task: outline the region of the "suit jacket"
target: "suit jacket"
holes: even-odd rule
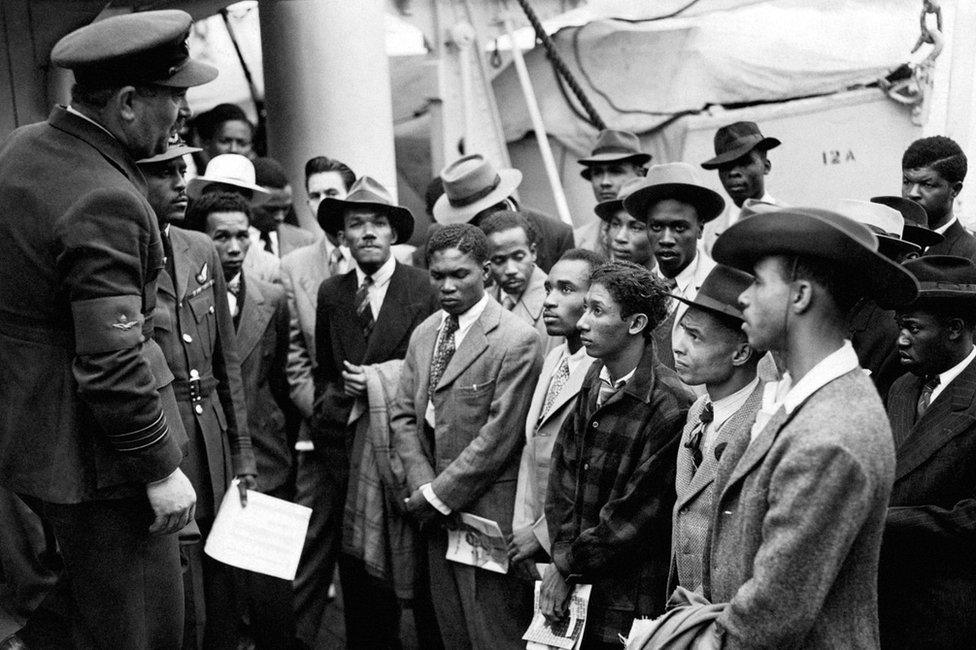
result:
[[[305,419],[310,418],[313,412],[314,394],[313,368],[316,362],[315,337],[316,306],[319,287],[324,280],[330,276],[327,246],[324,237],[315,244],[295,250],[281,259],[281,278],[288,300],[290,319],[287,373],[292,400]]]
[[[530,327],[490,300],[482,314],[467,333],[448,364],[432,396],[428,395],[429,370],[442,317],[441,311],[431,315],[416,329],[411,337],[397,394],[391,410],[391,431],[395,448],[404,465],[409,489],[414,491],[429,482],[435,495],[454,512],[464,511],[496,521],[504,533],[511,533],[519,454],[524,443],[523,427],[532,392],[541,367],[538,337]],[[433,401],[436,417],[433,449],[424,433],[425,415],[429,398]]]
[[[752,443],[747,432],[731,440],[720,462],[714,488],[716,500],[703,573],[704,596],[712,603],[728,603],[717,622],[724,635],[722,648],[877,648],[879,643],[877,620],[877,568],[884,518],[894,472],[894,454],[891,432],[875,389],[859,367],[818,389],[790,415],[780,408]]]
[[[245,257],[242,267],[242,271],[250,277],[264,281],[277,283],[281,282],[281,267],[279,258],[260,247],[252,244]]]
[[[289,328],[289,315],[283,287],[246,276],[242,278],[244,292],[236,332],[248,426],[257,467],[259,489],[266,493],[278,489],[289,481],[291,476],[293,437],[287,428],[286,413],[290,407],[289,393],[285,371],[287,360]]]
[[[897,648],[969,648],[976,637],[976,562],[973,551],[976,546],[976,362],[972,363],[938,395],[920,419],[915,423],[915,407],[924,380],[914,375],[905,375],[894,384],[889,394],[888,409],[896,446],[895,481],[886,520],[879,575],[879,591],[882,646]]]
[[[426,271],[396,263],[380,311],[376,316],[373,331],[367,341],[356,314],[357,273],[354,269],[343,275],[329,278],[322,283],[318,293],[315,338],[317,361],[315,369],[315,403],[311,437],[317,449],[328,450],[327,458],[343,463],[339,467],[345,467],[348,462],[347,453],[353,441],[348,423],[354,400],[344,394],[342,375],[344,360],[356,365],[380,363],[394,359],[404,359],[411,335],[415,328],[439,308],[439,302]]]
[[[731,438],[748,434],[762,405],[763,385],[761,381],[740,409],[731,416],[715,433],[712,451],[705,450],[701,465],[695,470],[691,452],[686,446],[708,399],[707,395],[700,397],[689,410],[677,455],[676,492],[677,497],[673,511],[672,562],[667,593],[672,593],[679,585],[690,591],[701,591],[705,547],[713,511],[713,486],[720,460],[728,443]]]
[[[905,372],[900,362],[897,347],[899,332],[893,311],[884,310],[872,300],[861,299],[847,315],[847,323],[852,344],[857,354],[861,367],[871,371],[871,377],[883,401],[893,382]]]
[[[572,415],[565,420],[553,447],[546,508],[553,562],[564,577],[593,585],[587,615],[587,634],[613,644],[619,634],[627,634],[634,618],[663,613],[670,555],[671,513],[675,498],[674,485],[676,451],[690,399],[674,372],[662,366],[656,359],[652,344],[648,342],[632,379],[597,408],[602,361],[591,364]]]
[[[673,303],[670,308],[668,317],[654,329],[653,335],[659,360],[668,368],[673,370],[675,366],[672,345],[674,332],[688,306],[685,302],[672,299]],[[684,296],[693,300],[705,279],[715,266],[715,262],[699,248],[696,254],[696,259],[691,262],[695,265],[694,274]],[[659,278],[664,277],[659,274]]]
[[[550,337],[546,329],[542,316],[543,306],[546,297],[545,282],[548,276],[541,268],[535,266],[524,291],[511,310],[512,314],[517,316],[534,328],[538,334],[543,346],[543,354],[546,354],[562,341],[562,337]],[[500,304],[504,300],[504,294],[500,287],[496,285],[491,290],[492,295]]]
[[[557,262],[564,252],[574,247],[573,228],[559,220],[538,211],[522,207],[519,211],[524,214],[538,235],[536,264],[547,274],[553,265]]]
[[[545,358],[540,376],[534,390],[525,423],[526,444],[522,452],[518,475],[514,516],[512,526],[514,531],[531,525],[544,549],[549,552],[549,538],[545,515],[545,506],[553,444],[564,421],[574,409],[585,376],[594,359],[586,356],[572,372],[560,391],[546,416],[540,420],[551,380],[558,369],[558,365],[567,345],[563,343],[551,351]]]
[[[967,258],[976,261],[976,238],[968,232],[961,222],[957,220],[943,233],[944,241],[925,249],[925,255],[953,255]]]
[[[175,283],[166,270],[161,272],[154,315],[154,335],[175,378],[174,385],[182,419],[189,436],[189,452],[181,466],[198,493],[197,517],[203,519],[214,515],[232,476],[247,473],[256,475],[256,467],[247,428],[247,419],[236,337],[227,299],[227,291],[218,254],[211,240],[204,234],[169,226],[169,236],[172,246]],[[195,375],[200,379],[197,389],[190,381]]]
[[[47,121],[26,126],[12,132],[0,150],[0,396],[0,482],[13,491],[57,503],[75,503],[109,495],[144,494],[145,484],[169,476],[182,460],[186,438],[169,385],[173,377],[158,346],[151,339],[156,277],[163,266],[163,250],[156,217],[145,198],[145,179],[121,143],[91,123],[56,106]]]
[[[314,244],[318,238],[315,234],[303,228],[286,223],[282,223],[278,225],[276,233],[278,241],[278,256],[283,257],[289,253],[300,248]]]

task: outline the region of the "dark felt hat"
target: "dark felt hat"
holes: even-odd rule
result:
[[[904,268],[918,280],[920,288],[918,297],[914,304],[923,304],[927,302],[937,302],[946,304],[959,303],[976,307],[976,264],[968,258],[945,255],[931,255],[904,262]]]
[[[690,204],[695,207],[702,222],[708,222],[719,216],[725,208],[725,201],[717,192],[701,184],[693,167],[689,164],[680,162],[655,165],[649,168],[642,187],[635,190],[624,199],[624,207],[635,219],[646,220],[648,211],[659,201],[671,199]]]
[[[167,150],[152,157],[138,160],[136,164],[143,165],[150,165],[158,163],[167,162],[174,159],[183,157],[185,155],[201,151],[202,149],[187,145],[178,134],[174,134],[169,140]]]
[[[577,160],[580,164],[586,167],[580,174],[589,181],[591,171],[589,167],[593,165],[629,161],[639,165],[644,165],[652,159],[651,155],[641,151],[639,138],[635,134],[619,130],[606,129],[599,133],[593,150],[590,156]]]
[[[913,200],[897,196],[877,196],[870,198],[871,202],[886,205],[900,212],[904,222],[903,239],[916,244],[923,248],[945,241],[943,235],[931,230],[928,225],[928,215],[924,208]]]
[[[818,208],[791,207],[755,215],[733,225],[716,240],[712,250],[713,257],[717,262],[751,272],[756,262],[765,257],[774,255],[805,256],[825,261],[840,272],[840,277],[849,280],[852,289],[875,300],[884,307],[896,307],[911,303],[917,295],[918,286],[913,276],[902,267],[878,252],[878,239],[866,226],[838,213]]]
[[[394,203],[391,195],[378,181],[368,176],[361,176],[351,187],[345,199],[326,198],[320,203],[317,214],[318,223],[326,233],[335,236],[344,228],[344,215],[347,210],[354,207],[365,207],[385,213],[392,227],[397,232],[397,242],[405,242],[410,239],[414,228],[414,217],[408,209]]]
[[[160,10],[133,13],[110,17],[77,29],[58,41],[51,52],[51,60],[56,66],[73,70],[77,83],[97,89],[130,84],[152,84],[182,88],[205,84],[217,77],[218,71],[215,67],[190,58],[187,41],[192,20],[188,13],[178,10]]]
[[[618,198],[611,200],[598,203],[594,209],[595,213],[604,221],[609,222],[616,214],[625,209],[623,205],[623,200],[633,192],[647,184],[647,179],[643,177],[636,177],[629,180],[622,185],[618,192]]]
[[[671,294],[673,298],[693,306],[740,320],[745,320],[738,302],[738,297],[749,287],[753,280],[753,276],[743,271],[718,263],[708,274],[699,289],[694,299],[688,299],[676,294]]]
[[[736,160],[756,148],[767,151],[781,145],[780,141],[775,138],[763,136],[755,122],[741,121],[719,128],[714,137],[715,157],[702,163],[701,166],[706,169],[715,169],[726,163]]]

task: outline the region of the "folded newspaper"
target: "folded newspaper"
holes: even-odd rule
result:
[[[521,639],[527,641],[527,650],[572,650],[580,647],[585,629],[586,615],[592,585],[575,585],[568,606],[568,617],[552,625],[540,611],[540,600],[541,581],[536,581],[535,586],[534,615],[529,627]],[[546,564],[537,564],[539,573],[545,575]]]
[[[460,513],[458,520],[448,531],[448,548],[446,554],[448,560],[503,574],[508,572],[509,565],[506,542],[500,527],[495,521],[467,513]]]

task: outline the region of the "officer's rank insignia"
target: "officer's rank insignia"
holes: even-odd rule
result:
[[[123,331],[127,331],[139,324],[138,323],[138,320],[132,321],[128,320],[124,314],[120,314],[117,322],[112,324],[112,327]]]
[[[208,278],[208,263],[205,262],[198,273],[195,278],[198,284],[202,284],[206,282]]]

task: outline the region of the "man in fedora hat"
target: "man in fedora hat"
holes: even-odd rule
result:
[[[359,417],[368,417],[371,408],[383,405],[367,404],[366,367],[404,358],[414,329],[440,307],[426,271],[398,263],[390,251],[395,242],[409,239],[415,222],[409,210],[395,204],[387,190],[370,176],[359,177],[344,199],[325,198],[319,206],[319,221],[326,232],[345,242],[357,266],[345,274],[329,277],[319,287],[317,302],[315,347],[318,360],[314,370],[315,400],[310,433],[316,452],[330,463],[335,482],[333,512],[322,513],[335,523],[328,543],[335,544],[333,553],[339,552],[339,540],[345,540],[338,561],[343,597],[347,646],[352,647],[398,648],[400,610],[392,579],[380,579],[370,572],[365,561],[373,556],[347,541],[362,535],[364,530],[384,523],[385,507],[360,513],[354,498],[360,486],[360,473],[368,459],[363,456],[365,430],[356,426]],[[394,383],[400,372],[390,372]]]
[[[429,271],[443,309],[427,318],[411,336],[390,423],[395,449],[405,471],[410,495],[404,506],[421,525],[421,542],[426,549],[436,618],[446,648],[521,648],[526,644],[521,638],[532,616],[531,584],[510,573],[506,575],[447,560],[448,529],[459,513],[468,512],[495,521],[505,536],[511,533],[520,450],[524,443],[524,422],[542,362],[538,336],[528,324],[504,309],[486,293],[488,243],[483,231],[471,225],[454,223],[435,231],[428,244]]]
[[[962,225],[954,211],[954,201],[961,191],[967,171],[967,157],[957,143],[945,136],[931,136],[914,141],[904,152],[902,160],[902,196],[918,203],[924,208],[928,216],[928,224],[931,229],[944,237],[944,241],[930,246],[926,252],[932,255],[957,255],[976,260],[976,238]]]
[[[719,179],[732,201],[725,213],[706,230],[704,238],[705,250],[710,253],[715,240],[720,234],[743,217],[741,210],[747,199],[777,205],[778,201],[765,191],[765,178],[772,168],[766,152],[782,144],[777,138],[763,136],[755,122],[739,121],[719,128],[714,137],[715,156],[700,165],[705,169],[718,171]]]
[[[537,211],[521,207],[513,195],[522,181],[522,173],[515,169],[501,169],[496,171],[493,165],[480,154],[471,154],[458,159],[443,169],[440,174],[444,187],[444,194],[439,197],[433,206],[433,214],[438,224],[469,223],[478,226],[482,219],[495,212],[504,210],[513,211],[519,210],[524,214],[538,235],[537,257],[536,263],[544,272],[548,271],[564,252],[574,246],[572,227]]]
[[[918,203],[912,200],[898,196],[877,196],[870,198],[871,202],[885,205],[898,211],[902,216],[904,223],[901,238],[920,247],[922,254],[929,247],[944,241],[944,236],[930,229],[928,223],[928,215],[924,208]]]
[[[898,331],[893,310],[882,308],[872,296],[861,296],[846,316],[849,338],[857,354],[861,367],[870,372],[870,376],[880,396],[884,400],[892,383],[905,372],[900,362],[897,347]],[[903,239],[904,219],[898,211],[881,203],[850,200],[839,200],[834,207],[837,212],[867,226],[876,236],[879,243],[878,252],[897,263],[918,257],[922,250],[920,246]]]
[[[706,392],[690,407],[678,451],[675,486],[677,499],[673,511],[671,570],[668,593],[680,586],[690,591],[701,592],[705,545],[712,518],[713,485],[720,460],[730,439],[748,433],[754,422],[761,403],[763,388],[757,376],[757,369],[762,353],[751,346],[742,328],[744,320],[737,298],[753,282],[750,274],[719,264],[710,272],[694,299],[672,296],[689,305],[678,325],[674,340],[675,370],[683,383],[695,386],[704,385]]]
[[[903,306],[915,299],[919,285],[906,270],[878,253],[876,237],[866,227],[836,213],[813,208],[787,208],[754,216],[731,227],[716,243],[714,252],[717,262],[753,272],[756,278],[739,299],[750,346],[780,352],[793,383],[768,419],[759,419],[748,435],[733,438],[723,454],[714,486],[715,505],[703,572],[703,596],[713,603],[725,603],[711,632],[724,647],[877,647],[877,564],[885,513],[895,469],[893,437],[880,400],[845,336],[843,317],[859,295],[872,295],[883,306]]]
[[[598,203],[594,210],[605,227],[607,255],[611,261],[629,261],[651,270],[655,270],[656,262],[651,247],[645,220],[636,218],[628,213],[623,205],[623,201],[629,194],[643,186],[646,182],[643,176],[627,180],[620,189],[618,198]]]
[[[622,203],[631,216],[645,222],[652,251],[657,261],[657,273],[669,287],[672,293],[690,299],[694,298],[715,262],[698,246],[705,225],[721,214],[725,203],[720,194],[700,184],[694,169],[686,163],[669,163],[651,166],[643,186],[631,192]],[[655,341],[659,358],[668,368],[674,369],[674,358],[671,347],[673,333],[687,306],[679,301],[672,301],[668,316],[655,330]]]
[[[634,133],[618,130],[607,129],[599,132],[591,155],[577,160],[584,167],[580,175],[591,183],[594,196],[598,203],[615,200],[620,197],[622,187],[631,180],[641,178],[646,174],[651,155],[641,151],[639,138]],[[576,229],[574,234],[579,245],[606,255],[610,254],[606,221],[590,221]]]
[[[976,571],[971,553],[976,533],[976,349],[973,344],[976,321],[976,265],[969,259],[950,256],[926,256],[906,263],[905,268],[916,276],[921,287],[917,301],[898,310],[898,347],[904,367],[911,371],[893,384],[886,403],[896,446],[895,480],[886,519],[878,580],[882,647],[899,648],[967,648],[976,634]]]
[[[592,274],[584,312],[578,323],[586,353],[596,359],[586,373],[574,411],[564,423],[554,443],[545,512],[551,545],[552,564],[545,571],[539,593],[539,608],[550,621],[566,620],[567,598],[574,583],[592,584],[582,648],[619,648],[619,635],[627,633],[634,619],[663,613],[668,569],[676,451],[690,398],[673,371],[663,367],[654,355],[651,331],[666,316],[669,297],[664,284],[647,270],[629,262],[611,262],[597,268]]]
[[[281,163],[270,157],[260,157],[253,161],[255,172],[255,182],[269,193],[267,200],[253,208],[254,219],[251,228],[252,243],[280,258],[292,251],[315,242],[316,236],[311,232],[297,225],[297,218],[294,212],[292,187]]]
[[[71,105],[54,107],[48,121],[19,128],[7,138],[0,154],[0,248],[4,261],[0,274],[0,398],[5,410],[0,426],[0,484],[25,498],[53,533],[64,562],[63,586],[76,645],[135,648],[180,646],[182,634],[182,589],[176,532],[192,520],[196,496],[180,466],[186,439],[171,387],[173,377],[157,344],[151,340],[156,275],[164,265],[160,233],[135,160],[162,153],[189,113],[185,89],[214,80],[217,70],[189,58],[187,40],[192,18],[183,11],[151,11],[109,18],[68,33],[51,51],[51,62],[74,72]]]

